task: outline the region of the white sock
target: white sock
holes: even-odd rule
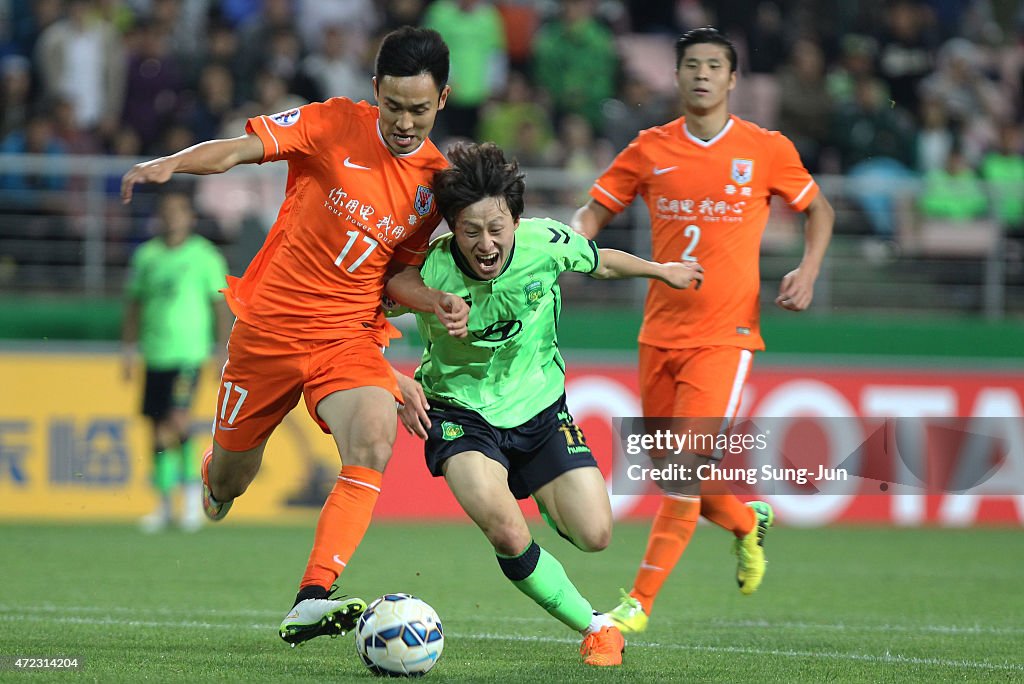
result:
[[[605,627],[610,627],[615,625],[606,614],[594,611],[592,615],[592,621],[586,629],[581,631],[581,634],[585,637],[592,633],[596,632]]]

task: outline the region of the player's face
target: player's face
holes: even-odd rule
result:
[[[194,217],[190,201],[186,195],[174,195],[164,197],[160,205],[160,215],[162,226],[162,233],[166,242],[173,245],[182,242],[191,233]]]
[[[387,75],[378,80],[374,78],[374,89],[379,108],[379,130],[388,147],[394,154],[404,154],[414,151],[426,139],[433,127],[438,110],[443,109],[450,88],[446,86],[440,93],[432,76],[426,73],[413,76],[399,77]]]
[[[514,243],[514,234],[519,222],[514,220],[503,198],[497,197],[488,197],[468,206],[459,213],[453,231],[458,248],[476,276],[484,280],[493,279],[501,273],[512,251]]]
[[[736,80],[735,73],[731,69],[727,50],[723,46],[707,43],[701,43],[688,47],[677,71],[677,85],[686,110],[703,113],[726,105],[728,93],[735,87]]]

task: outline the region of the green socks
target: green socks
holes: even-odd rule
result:
[[[516,587],[561,622],[576,631],[585,631],[591,623],[593,616],[592,606],[579,592],[569,579],[559,561],[532,541],[522,554],[511,558],[497,555],[498,562],[504,573]]]

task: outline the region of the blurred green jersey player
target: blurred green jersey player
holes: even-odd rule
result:
[[[131,257],[122,334],[124,379],[133,380],[140,352],[145,366],[142,414],[150,421],[154,456],[153,482],[160,500],[155,511],[141,520],[142,529],[151,532],[162,530],[172,522],[172,498],[175,490],[182,490],[182,512],[178,521],[185,530],[195,531],[201,525],[199,459],[190,446],[191,407],[201,367],[214,352],[217,340],[222,350],[229,318],[219,290],[225,285],[226,263],[216,247],[209,241],[192,233],[195,219],[189,195],[177,188],[161,195],[157,220],[159,234],[141,245]]]
[[[399,378],[405,402],[399,413],[405,428],[426,439],[425,456],[431,473],[445,478],[456,499],[492,544],[502,571],[515,586],[561,622],[584,635],[580,653],[588,666],[621,665],[625,641],[608,616],[594,612],[590,603],[576,589],[557,560],[534,541],[516,500],[532,496],[552,528],[584,552],[605,549],[611,537],[611,514],[606,485],[581,431],[566,408],[564,363],[558,349],[556,332],[561,303],[558,277],[569,270],[601,278],[649,277],[681,289],[702,280],[702,268],[694,263],[655,264],[616,250],[601,249],[563,224],[549,219],[521,219],[525,183],[515,161],[509,162],[494,144],[456,146],[448,151],[452,166],[435,174],[433,188],[438,207],[453,232],[434,241],[420,272],[427,286],[455,294],[470,303],[467,338],[455,339],[428,316],[416,315],[425,350],[415,381]]]

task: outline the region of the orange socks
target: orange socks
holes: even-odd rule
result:
[[[722,493],[702,493],[700,513],[711,522],[733,533],[736,537],[741,538],[751,532],[756,522],[756,515],[753,510],[726,489],[722,488]]]
[[[701,502],[697,499],[682,499],[664,495],[653,523],[645,555],[635,579],[633,588],[630,594],[640,602],[645,612],[650,615],[654,600],[688,544],[701,512]]]
[[[347,564],[361,541],[370,523],[373,509],[380,492],[383,473],[361,466],[343,466],[336,484],[327,498],[318,520],[313,547],[300,587],[315,585],[329,589]]]

